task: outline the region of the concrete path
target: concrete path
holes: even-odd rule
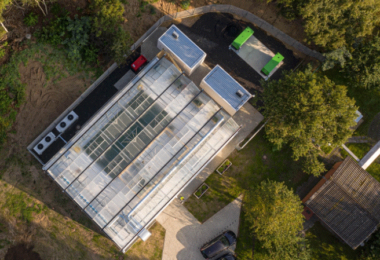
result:
[[[242,196],[241,195],[205,222],[206,223],[201,224],[184,206],[180,204],[178,200],[173,201],[156,219],[166,230],[162,260],[199,260],[204,259],[200,253],[200,249],[204,244],[227,230],[231,230],[238,235],[239,220],[241,208]]]

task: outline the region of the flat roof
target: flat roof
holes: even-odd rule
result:
[[[87,128],[83,129],[43,167],[48,173],[83,210],[121,249],[128,247],[138,237],[138,233],[154,219],[218,152],[226,144],[232,139],[240,128],[236,123],[216,102],[200,89],[183,74],[166,58],[155,58],[139,74],[138,80],[133,80],[90,120]]]
[[[217,65],[208,73],[204,79],[205,82],[227,102],[237,111],[253,96],[224,70],[221,66]],[[236,94],[239,90],[242,94],[242,97],[240,97]]]
[[[163,43],[166,47],[189,67],[192,68],[207,54],[201,49],[189,38],[179,29],[173,24],[158,40]],[[176,33],[177,37],[172,36]]]

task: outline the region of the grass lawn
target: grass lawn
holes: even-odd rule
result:
[[[279,181],[284,181],[286,185],[294,190],[298,186],[307,180],[309,176],[306,175],[302,172],[300,164],[293,161],[291,157],[291,152],[289,148],[279,151],[273,151],[272,146],[265,138],[264,131],[262,131],[240,152],[235,151],[229,158],[234,165],[225,172],[222,176],[216,173],[210,175],[206,182],[210,187],[208,191],[198,200],[193,196],[187,200],[184,204],[187,208],[199,221],[203,222],[209,218],[233,200],[240,194],[258,184],[263,180],[268,179]],[[313,253],[313,259],[355,259],[356,253],[333,237],[327,230],[318,225],[307,235],[312,238],[310,245]],[[240,219],[239,234],[236,252],[239,259],[252,259],[252,248],[255,247],[255,259],[261,259],[261,247],[259,241],[253,242],[254,238],[245,219],[244,208],[244,200],[243,202],[243,209]],[[332,258],[326,258],[329,254]],[[330,246],[320,246],[325,244]]]
[[[307,232],[306,236],[311,246],[312,260],[318,259],[329,260],[342,260],[359,259],[361,252],[360,248],[355,250],[353,250],[347,245],[341,242],[318,222]]]
[[[350,143],[345,145],[361,160],[364,156],[372,147],[370,144],[366,143]],[[369,173],[377,180],[380,182],[380,165],[379,160],[376,160],[365,170]],[[349,156],[348,155],[348,153],[343,149],[341,149],[341,153],[343,157]]]
[[[233,200],[240,194],[247,190],[252,188],[263,180],[268,179],[280,181],[284,181],[287,186],[293,189],[303,182],[308,178],[301,170],[299,164],[294,163],[290,156],[291,152],[288,148],[281,151],[273,152],[271,144],[264,138],[264,131],[262,131],[240,152],[235,151],[229,158],[233,164],[222,176],[216,173],[211,174],[206,182],[210,187],[208,191],[198,200],[193,196],[186,201],[185,205],[188,209],[199,221],[203,222],[209,218]],[[237,252],[239,259],[252,259],[251,255],[253,243],[253,238],[244,217],[242,213],[237,248]]]

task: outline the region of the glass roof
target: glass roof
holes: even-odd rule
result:
[[[122,249],[134,240],[141,228],[148,224],[161,210],[216,153],[239,129],[238,125],[205,93],[186,77],[166,58],[156,61],[142,78],[138,81],[121,97],[114,100],[112,106],[64,153],[51,165],[48,172],[54,179],[114,241]]]

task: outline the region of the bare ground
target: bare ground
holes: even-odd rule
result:
[[[7,158],[0,161],[0,171],[2,178],[0,185],[0,259],[4,259],[10,247],[9,259],[23,259],[23,254],[19,257],[14,250],[22,252],[32,252],[30,248],[34,247],[33,251],[39,254],[42,259],[160,259],[154,257],[162,252],[164,232],[163,228],[157,225],[152,228],[152,237],[138,248],[133,247],[127,256],[120,254],[114,244],[102,234],[101,230],[64,194],[60,190],[41,169],[41,165],[27,152],[26,147],[40,133],[80,95],[90,84],[91,79],[85,80],[82,74],[67,77],[56,83],[52,80],[47,81],[41,62],[30,60],[25,67],[22,63],[19,68],[21,81],[26,84],[26,101],[21,107],[14,125],[14,132],[9,135],[8,142],[0,152],[1,158]],[[33,220],[29,223],[24,216],[36,205],[46,206],[42,212],[32,212]],[[8,206],[9,200],[14,200],[14,204]],[[139,258],[139,251],[144,251]],[[33,257],[33,252],[28,255]]]

